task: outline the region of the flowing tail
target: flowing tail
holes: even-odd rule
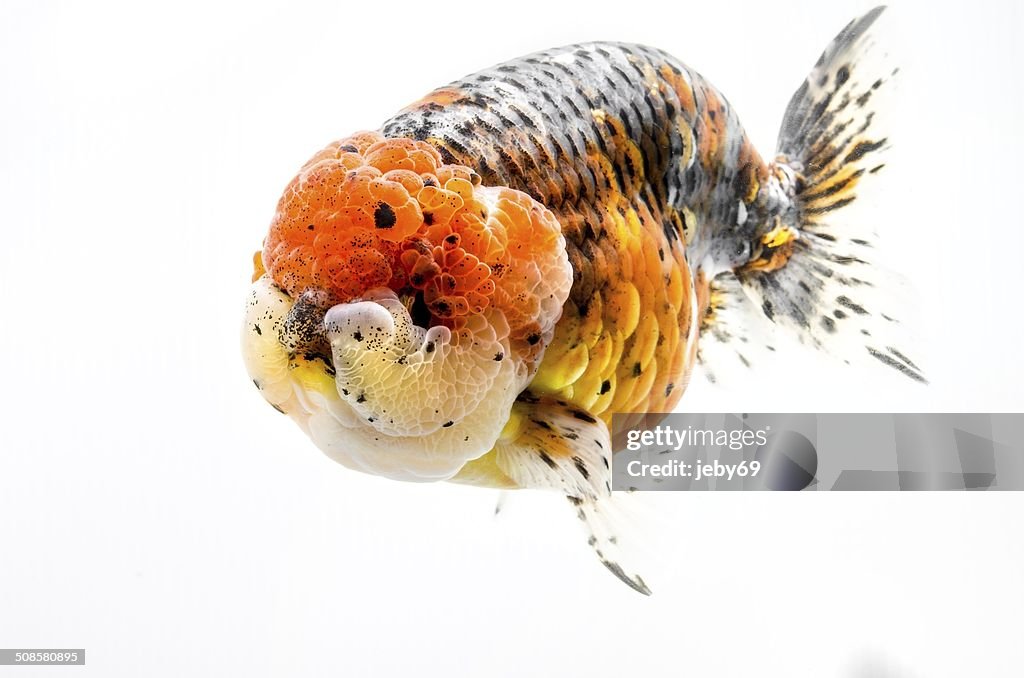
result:
[[[833,353],[848,363],[886,366],[918,382],[926,382],[921,370],[903,348],[904,332],[892,295],[900,282],[875,263],[875,235],[872,219],[858,209],[862,188],[884,170],[889,141],[880,122],[881,103],[897,70],[888,65],[874,37],[875,23],[885,8],[880,7],[849,23],[834,39],[790,101],[781,126],[776,160],[771,163],[748,261],[712,280],[702,336],[720,340],[701,346],[701,358],[707,368],[717,369],[725,356],[708,357],[717,349],[728,347],[746,367],[751,364],[751,346],[766,344],[745,337],[767,323],[787,327],[803,342]]]

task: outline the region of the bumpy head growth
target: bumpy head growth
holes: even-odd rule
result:
[[[560,227],[551,213],[527,195],[506,188],[481,186],[479,176],[467,167],[445,164],[431,145],[410,139],[386,139],[376,133],[361,133],[332,144],[311,158],[285,190],[259,259],[243,339],[248,369],[268,400],[301,423],[320,447],[342,462],[359,469],[403,479],[449,478],[467,461],[488,452],[500,432],[515,397],[529,382],[553,333],[572,280]]]

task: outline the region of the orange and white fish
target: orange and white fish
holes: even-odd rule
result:
[[[710,363],[714,344],[742,348],[737,358],[747,364],[752,347],[744,328],[767,320],[820,347],[840,346],[923,381],[919,368],[889,338],[893,317],[867,299],[876,288],[869,229],[842,219],[864,181],[877,175],[888,140],[874,125],[876,101],[892,74],[862,67],[874,46],[870,31],[882,7],[850,23],[827,48],[785,112],[776,158],[767,163],[751,144],[726,100],[699,75],[663,51],[639,45],[598,42],[547,50],[487,69],[432,92],[381,126],[332,143],[309,160],[284,191],[261,252],[256,254],[254,280],[242,330],[246,368],[265,399],[295,420],[327,455],[352,469],[406,481],[452,481],[496,488],[549,488],[564,492],[591,530],[590,542],[606,566],[637,590],[649,592],[642,579],[623,568],[614,555],[616,538],[602,523],[602,508],[610,496],[611,414],[667,412],[675,408],[698,359]]]

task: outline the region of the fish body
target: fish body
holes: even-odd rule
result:
[[[385,122],[378,132],[363,132],[333,143],[312,158],[286,190],[260,255],[243,332],[243,350],[250,373],[266,399],[295,419],[327,454],[352,468],[403,480],[446,480],[499,488],[549,488],[564,491],[590,529],[590,542],[605,565],[635,589],[648,592],[641,578],[625,571],[613,554],[616,541],[601,517],[610,496],[611,414],[643,415],[675,409],[699,358],[710,365],[713,345],[725,346],[748,366],[745,327],[757,319],[788,328],[806,342],[826,349],[851,336],[855,352],[921,381],[920,369],[889,341],[880,323],[896,323],[863,299],[871,288],[870,239],[835,216],[856,199],[859,184],[880,170],[887,139],[873,127],[875,97],[891,74],[861,68],[880,8],[849,24],[832,43],[788,106],[775,159],[766,162],[750,143],[732,106],[705,79],[664,51],[640,45],[596,42],[544,51],[487,69],[434,91]]]

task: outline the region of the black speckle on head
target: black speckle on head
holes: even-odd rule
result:
[[[504,356],[503,352],[499,352],[497,353],[496,353],[493,359],[494,361],[498,361],[499,362],[503,360]]]
[[[357,397],[356,402],[358,403],[362,403],[366,401],[366,398],[364,393],[362,393]]]
[[[642,370],[640,362],[636,362],[633,367],[632,372],[632,377],[638,377],[642,374]]]
[[[674,388],[674,383],[668,383],[666,387],[665,392],[665,396],[668,397]]]
[[[435,349],[435,347],[434,342],[428,342],[425,347],[425,351],[428,353],[432,353]]]
[[[424,224],[428,226],[432,225],[434,220],[433,214],[428,212],[423,212],[423,218]]]
[[[358,152],[358,148],[350,144],[339,146],[339,150],[343,152]]]
[[[450,420],[445,423],[441,426],[445,428],[450,427],[454,425],[454,422]]]
[[[599,393],[601,396],[611,390],[611,384],[609,380],[604,380],[601,385]]]
[[[374,211],[374,222],[377,229],[389,229],[393,227],[397,220],[395,212],[391,206],[383,202],[379,202]]]
[[[539,333],[533,333],[527,337],[527,342],[531,345],[536,345],[540,341],[541,337]]]
[[[557,467],[554,461],[544,450],[540,450],[539,455],[542,460],[545,464],[551,468]]]
[[[259,324],[254,324],[254,331],[258,334],[256,335],[262,336],[262,330]]]

